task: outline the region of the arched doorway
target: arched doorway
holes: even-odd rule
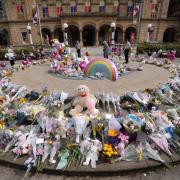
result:
[[[6,46],[10,44],[9,38],[8,31],[4,29],[0,30],[0,46]]]
[[[47,44],[48,42],[47,41],[47,37],[49,40],[49,44],[52,36],[52,35],[50,30],[46,28],[42,28],[42,34],[44,42],[45,43]]]
[[[98,36],[100,37],[98,37],[99,41],[99,44],[102,45],[103,43],[103,41],[108,41],[106,42],[110,41],[111,37],[111,29],[110,25],[102,25],[100,28]]]
[[[170,17],[179,17],[180,15],[180,11],[178,7],[179,7],[179,0],[170,0],[168,9],[168,13],[167,16]]]
[[[134,43],[136,38],[136,29],[133,27],[128,27],[125,32],[125,40],[128,40],[132,42],[130,43]]]
[[[175,28],[169,28],[165,30],[163,38],[163,42],[174,42],[175,40],[176,33],[177,33]]]
[[[54,38],[59,40],[59,42],[63,42],[64,41],[64,37],[63,32],[61,28],[58,28],[54,30]]]
[[[93,46],[95,43],[95,38],[96,36],[95,31],[95,27],[91,25],[86,25],[83,29],[83,35],[82,33],[83,37],[83,45],[86,46]]]
[[[116,27],[115,36],[115,42],[118,43],[123,43],[123,31],[120,27]]]
[[[75,46],[76,42],[76,41],[80,41],[80,32],[78,27],[74,25],[69,25],[67,33],[68,35],[68,42],[70,46]]]

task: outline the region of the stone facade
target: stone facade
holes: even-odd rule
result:
[[[69,45],[73,45],[78,39],[82,45],[93,46],[101,44],[104,40],[111,41],[111,23],[115,21],[116,25],[115,41],[118,43],[122,43],[125,39],[135,37],[134,42],[145,42],[147,38],[147,26],[150,22],[153,26],[153,41],[163,42],[180,42],[180,19],[178,19],[179,14],[177,8],[180,4],[179,0],[141,0],[141,16],[138,22],[140,23],[133,24],[132,9],[128,12],[128,7],[133,5],[138,0],[120,0],[115,2],[114,0],[75,0],[77,1],[69,0],[36,0],[39,9],[39,13],[41,18],[41,25],[43,40],[48,34],[49,39],[53,38],[57,38],[61,41],[63,41],[63,37],[64,31],[63,24],[67,22],[68,26],[67,30]],[[0,0],[0,45],[8,45],[6,44],[20,45],[29,43],[27,29],[26,27],[29,22],[32,27],[32,36],[34,44],[40,44],[40,27],[32,24],[32,5],[34,4],[35,0]],[[173,6],[177,9],[175,15],[170,12],[169,5]],[[57,15],[57,9],[60,5],[60,11]],[[155,9],[151,8],[153,3],[155,4]],[[100,10],[100,6],[102,6],[102,10]],[[73,6],[76,9],[72,10]],[[119,10],[116,10],[117,6]]]

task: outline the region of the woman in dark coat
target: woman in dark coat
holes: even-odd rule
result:
[[[104,58],[108,59],[109,50],[109,46],[107,42],[105,40],[103,43],[103,50]]]

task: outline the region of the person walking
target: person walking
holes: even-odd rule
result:
[[[78,57],[81,58],[81,47],[79,41],[77,41],[75,46],[77,53]]]
[[[129,53],[131,49],[131,45],[129,41],[127,39],[124,47],[124,49],[125,61],[126,59],[125,63],[128,64],[129,62]]]
[[[104,58],[108,59],[109,50],[109,46],[107,42],[105,40],[103,43],[103,50]]]

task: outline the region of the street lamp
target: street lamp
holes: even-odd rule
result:
[[[32,28],[29,24],[28,22],[27,28],[29,35],[30,39],[30,43],[32,46],[33,42],[32,39],[32,35],[31,30]]]
[[[64,42],[68,42],[67,32],[68,24],[66,23],[64,23],[63,27],[64,25]]]
[[[115,33],[116,23],[114,22],[111,23],[112,35],[112,44],[115,44]]]
[[[154,30],[152,24],[149,23],[147,26],[147,32],[148,30],[147,35],[147,42],[153,41],[152,40],[152,35]]]

